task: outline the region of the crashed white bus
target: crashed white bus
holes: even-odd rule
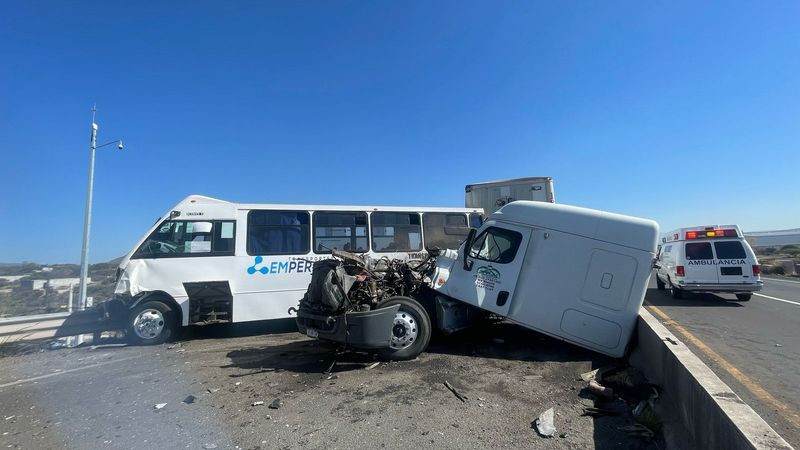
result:
[[[180,202],[155,223],[119,264],[114,297],[99,306],[106,317],[124,323],[129,338],[137,344],[158,344],[172,337],[181,326],[289,318],[288,309],[297,305],[309,285],[313,261],[329,258],[333,250],[342,250],[378,258],[420,259],[425,257],[428,248],[457,248],[467,235],[470,228],[481,226],[482,210],[477,208],[462,208],[256,204],[238,204],[193,194]]]

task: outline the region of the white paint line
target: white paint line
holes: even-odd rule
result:
[[[787,280],[774,278],[768,277],[763,277],[762,275],[762,280],[776,281],[780,282],[796,284],[800,284],[800,281]]]
[[[130,358],[117,359],[76,368],[64,370],[30,378],[22,379],[11,382],[0,384],[0,388],[3,388],[35,381],[69,373],[85,370],[110,364],[134,359],[140,357],[128,357]]]
[[[791,301],[774,297],[769,296],[757,293],[754,293],[754,295],[762,297],[769,299],[783,302],[791,304],[798,306],[800,306],[800,302]]]

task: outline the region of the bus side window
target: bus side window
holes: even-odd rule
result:
[[[372,212],[371,217],[372,247],[375,252],[403,252],[418,251],[422,250],[421,231],[420,217],[418,213],[386,212]]]
[[[317,211],[314,215],[314,252],[320,254],[331,253],[332,249],[354,252],[366,252],[369,248],[367,228],[367,213],[361,212]]]
[[[467,217],[465,213],[423,213],[423,230],[426,250],[435,247],[442,249],[457,249],[464,240],[468,234]]]
[[[307,254],[310,246],[309,231],[309,213],[305,211],[253,210],[248,213],[247,248],[247,254],[252,255]]]
[[[214,230],[212,244],[212,250],[214,254],[227,254],[231,255],[234,253],[235,231],[235,221],[216,221],[214,224]]]

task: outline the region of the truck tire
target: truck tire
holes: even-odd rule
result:
[[[657,290],[661,291],[665,290],[665,283],[659,278],[657,274],[656,275],[656,280]]]
[[[423,306],[415,300],[408,297],[397,296],[388,299],[377,306],[381,308],[396,305],[401,305],[395,317],[392,332],[390,347],[381,352],[383,357],[392,360],[406,360],[415,358],[427,348],[431,337],[432,329],[430,317]]]
[[[164,343],[176,334],[178,327],[176,313],[166,304],[157,300],[148,300],[138,305],[132,309],[128,320],[127,335],[130,342],[136,345],[156,345]]]
[[[748,301],[751,299],[752,295],[752,294],[747,293],[745,294],[736,294],[736,296],[737,300],[742,301]]]
[[[675,286],[670,279],[670,294],[673,299],[682,299],[683,297],[683,291]]]

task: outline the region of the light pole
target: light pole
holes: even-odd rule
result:
[[[124,148],[121,140],[116,140],[108,142],[99,146],[96,145],[98,126],[95,122],[96,107],[92,107],[92,121],[90,141],[90,156],[88,182],[85,213],[82,250],[81,255],[80,285],[78,302],[79,309],[83,309],[86,303],[88,268],[88,260],[92,205],[94,168],[95,153],[96,149],[117,143],[120,150]]]

